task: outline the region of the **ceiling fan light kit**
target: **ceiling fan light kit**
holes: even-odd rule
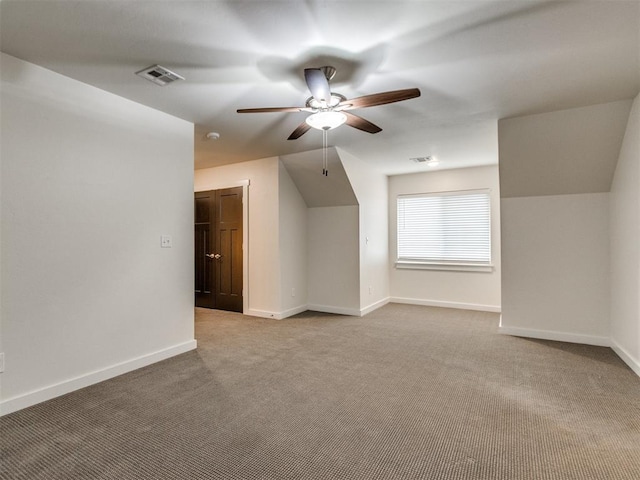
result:
[[[323,111],[312,114],[305,119],[306,123],[313,128],[321,130],[331,130],[338,127],[346,122],[347,117],[344,113],[337,111]]]

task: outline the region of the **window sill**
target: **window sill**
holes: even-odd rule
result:
[[[479,272],[490,273],[494,271],[494,265],[462,264],[433,263],[423,262],[397,261],[394,266],[398,269],[406,269],[429,270],[452,271]]]

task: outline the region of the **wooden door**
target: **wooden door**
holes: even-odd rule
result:
[[[243,280],[242,271],[242,243],[243,239],[242,224],[242,187],[236,187],[216,191],[215,199],[216,209],[215,238],[216,243],[215,274],[215,288],[216,308],[226,310],[241,312],[243,308],[242,295]]]
[[[195,306],[242,312],[243,308],[243,281],[242,244],[243,240],[242,223],[242,187],[195,193]]]
[[[215,230],[215,191],[210,191],[206,192],[197,192],[194,199],[195,209],[195,305],[198,307],[215,308],[214,279],[214,264],[210,256],[215,250],[214,234]]]

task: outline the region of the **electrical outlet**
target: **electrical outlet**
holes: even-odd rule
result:
[[[369,295],[372,295],[373,291],[373,290],[372,286],[369,286]]]
[[[169,235],[161,235],[161,247],[164,248],[171,248],[172,246],[172,237]]]
[[[291,296],[294,297],[295,297],[295,288],[292,288],[291,291]]]
[[[5,363],[4,360],[4,353],[0,353],[0,373],[4,372]]]

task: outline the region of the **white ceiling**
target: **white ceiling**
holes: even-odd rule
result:
[[[425,166],[408,161],[410,157],[436,155],[441,161],[440,169],[497,163],[497,119],[632,98],[640,91],[640,1],[577,1],[573,2],[368,0],[158,1],[1,1],[0,6],[0,47],[4,52],[192,122],[196,123],[195,166],[200,168],[317,149],[323,144],[321,132],[313,130],[294,142],[285,139],[305,117],[304,113],[236,114],[238,108],[303,105],[309,94],[303,80],[303,68],[330,65],[339,68],[331,88],[349,98],[383,91],[415,87],[421,88],[421,98],[353,111],[384,128],[375,136],[346,126],[330,132],[328,141],[389,174],[425,170]],[[184,76],[185,80],[161,88],[134,75],[135,71],[157,63]],[[204,140],[206,131],[220,132],[218,141]]]

